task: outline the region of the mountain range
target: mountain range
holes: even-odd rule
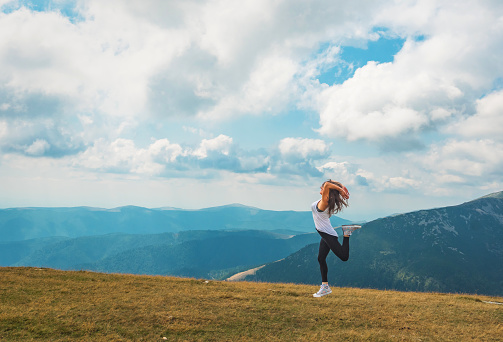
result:
[[[233,274],[257,267],[256,273],[247,276],[244,280],[289,283],[319,284],[320,276],[317,254],[320,236],[315,232],[311,212],[271,211],[237,205],[196,210],[186,210],[169,208],[151,209],[136,207],[123,207],[114,209],[80,208],[17,208],[0,210],[0,266],[27,266],[46,267],[67,270],[85,270],[120,273],[168,275],[214,279],[225,279]],[[503,192],[499,192],[459,205],[399,214],[365,223],[350,239],[350,260],[343,263],[331,253],[327,261],[329,265],[329,282],[338,286],[416,291],[452,292],[503,295]],[[345,219],[333,217],[333,226],[348,223]]]
[[[198,210],[187,210],[172,208],[150,209],[132,206],[109,209],[83,207],[65,208],[16,208],[0,210],[0,266],[26,266],[47,267],[65,270],[86,270],[140,274],[156,274],[224,279],[233,273],[254,266],[283,258],[317,240],[310,212],[280,211],[269,211],[235,204]],[[332,221],[334,225],[350,222],[335,216]]]
[[[453,292],[503,295],[503,192],[498,192],[460,205],[401,214],[368,222],[350,238],[350,260],[343,263],[331,253],[327,261],[329,268],[329,283],[339,286],[416,291]],[[283,260],[268,264],[260,269],[253,275],[249,275],[245,280],[273,282],[289,282],[311,284],[317,284],[321,282],[317,259],[318,243],[306,246]]]
[[[172,208],[165,208],[153,209],[131,206],[109,209],[86,207],[52,208],[20,208],[0,209],[0,242],[8,242],[51,237],[68,237],[72,238],[86,236],[103,235],[113,233],[136,234],[154,234],[192,230],[263,230],[291,234],[313,232],[312,214],[308,211],[276,211],[266,210],[235,204],[231,205],[195,210],[188,210]],[[331,223],[335,226],[350,222],[334,216]]]

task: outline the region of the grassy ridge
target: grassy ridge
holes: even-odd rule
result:
[[[367,340],[376,341],[503,341],[503,305],[488,304],[482,301],[503,302],[503,298],[482,296],[428,293],[409,293],[348,288],[333,288],[334,294],[316,300],[310,295],[317,290],[316,286],[241,282],[236,283],[165,277],[120,275],[27,268],[0,268],[0,341],[40,340],[63,341],[75,340],[102,341],[162,341],[164,336],[167,340],[235,341],[242,340],[282,341],[344,340],[355,341]]]

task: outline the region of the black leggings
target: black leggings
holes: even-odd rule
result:
[[[331,249],[335,255],[343,261],[347,261],[349,258],[349,237],[343,237],[343,244],[341,245],[338,240],[338,237],[322,232],[318,231],[321,237],[321,239],[319,247],[318,260],[320,267],[322,282],[328,282],[328,267],[326,261],[326,259]]]

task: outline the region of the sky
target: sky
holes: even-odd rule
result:
[[[0,208],[20,207],[87,206],[110,208],[126,205],[195,209],[238,203],[263,209],[306,211],[319,196],[319,187],[327,178],[342,182],[350,190],[350,207],[338,216],[352,220],[370,220],[392,214],[459,204],[503,189],[503,2],[499,0],[447,1],[240,0],[75,0],[18,1],[0,0]]]

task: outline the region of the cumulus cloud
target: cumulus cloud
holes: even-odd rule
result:
[[[356,165],[353,165],[348,162],[335,162],[331,161],[321,165],[318,169],[325,174],[326,178],[331,179],[337,180],[343,183],[343,184],[352,185],[356,183],[356,177],[360,175],[358,175],[358,169]]]
[[[0,141],[7,133],[7,124],[5,120],[0,120]]]
[[[379,141],[389,137],[394,137],[409,133],[417,132],[438,121],[444,120],[461,108],[460,98],[463,93],[459,88],[437,76],[414,71],[414,65],[399,62],[379,64],[375,62],[371,62],[357,70],[352,78],[339,85],[334,85],[322,91],[318,97],[318,101],[320,116],[320,133],[333,137],[343,137],[350,141],[361,140]]]
[[[345,161],[339,162],[330,161],[318,167],[318,170],[323,173],[325,179],[333,179],[341,182],[350,188],[362,189],[378,192],[404,190],[414,187],[418,187],[420,183],[407,175],[406,171],[404,175],[396,175],[404,172],[404,170],[396,170],[391,174],[386,168],[376,167],[379,161],[373,161],[364,166],[354,163]],[[405,171],[408,166],[404,166]]]
[[[324,178],[338,180],[344,184],[352,191],[369,193],[367,192],[384,193],[405,193],[419,190],[424,186],[426,180],[428,185],[433,187],[434,182],[428,179],[428,174],[420,172],[419,176],[417,171],[418,167],[417,161],[402,160],[399,168],[390,170],[389,164],[397,165],[397,160],[379,159],[363,160],[363,164],[345,161],[339,162],[330,161],[317,168],[324,174]]]
[[[482,139],[480,140],[452,140],[443,145],[437,146],[434,145],[428,155],[425,163],[431,169],[442,175],[453,175],[457,181],[464,178],[467,183],[475,177],[480,178],[482,175],[487,183],[496,177],[500,177],[500,171],[503,166],[503,159],[501,151],[503,151],[503,144],[492,140]]]
[[[213,139],[203,139],[196,149],[171,142],[167,139],[154,140],[150,145],[144,148],[137,147],[134,140],[119,138],[109,143],[102,138],[82,153],[74,157],[74,166],[87,168],[101,172],[142,174],[144,175],[161,176],[165,175],[190,178],[201,169],[229,170],[239,172],[241,168],[238,157],[231,152],[232,144],[232,138],[224,135],[220,135]]]
[[[201,143],[199,148],[195,150],[192,154],[193,155],[200,159],[208,157],[208,153],[215,152],[228,156],[231,147],[234,140],[230,137],[222,134],[217,137],[213,139],[203,139]]]
[[[396,33],[409,38],[391,63],[370,62],[356,71],[353,77],[342,84],[337,84],[321,89],[316,98],[320,119],[320,133],[330,137],[342,137],[349,140],[365,140],[381,142],[391,137],[410,136],[449,122],[449,118],[473,114],[476,101],[491,88],[495,79],[503,75],[503,66],[493,56],[503,53],[503,26],[499,16],[501,12],[483,2],[467,2],[459,7],[453,3],[440,1],[422,4],[397,3],[396,7],[390,6],[374,18],[375,22],[394,29]],[[402,18],[411,16],[415,8],[419,15],[414,14],[415,18],[405,22]],[[422,39],[415,39],[416,35],[423,35]]]
[[[0,0],[0,9],[7,4],[13,1],[11,0]]]
[[[320,159],[327,156],[329,152],[329,144],[322,140],[318,139],[296,138],[285,138],[280,141],[279,146],[279,150],[282,156],[287,158],[294,159],[313,160]]]
[[[319,139],[293,138],[289,137],[281,140],[278,145],[277,149],[277,153],[272,154],[268,171],[274,174],[287,176],[316,177],[322,176],[316,166],[319,161],[324,159],[330,154],[329,145],[324,141]]]
[[[408,187],[417,188],[422,184],[420,181],[409,178],[401,177],[391,177],[387,180],[387,184],[389,188],[399,189],[410,188]]]
[[[320,44],[333,39],[359,39],[367,37],[369,25],[362,17],[372,15],[372,9],[381,6],[361,1],[331,3],[327,8],[325,1],[304,2],[300,1],[242,1],[238,3],[227,0],[193,1],[102,1],[89,0],[76,3],[72,13],[78,18],[68,17],[58,8],[69,4],[51,3],[55,10],[39,12],[21,6],[0,17],[0,62],[7,72],[3,72],[1,82],[10,89],[23,96],[42,93],[54,96],[83,111],[124,116],[139,115],[148,112],[165,116],[182,115],[198,115],[210,119],[239,114],[275,113],[288,108],[298,94],[298,78],[303,63]],[[325,56],[326,60],[319,63],[331,63],[334,54]]]
[[[89,0],[76,4],[80,20],[74,21],[57,11],[35,12],[23,7],[3,15],[0,20],[0,62],[5,70],[1,80],[11,95],[5,105],[23,105],[30,94],[46,94],[65,104],[58,112],[70,107],[85,112],[97,112],[109,115],[132,116],[147,113],[169,116],[178,115],[198,115],[208,119],[223,118],[239,114],[278,113],[295,104],[301,106],[310,100],[320,116],[320,132],[330,137],[343,137],[349,140],[367,139],[374,141],[421,131],[442,122],[470,107],[502,71],[499,61],[491,57],[501,51],[502,24],[494,3],[468,2],[457,4],[447,1],[421,3],[397,2],[339,1],[328,4],[324,1],[242,1],[238,4],[229,0],[173,2],[155,1],[99,1]],[[353,77],[342,85],[318,86],[314,82],[318,73],[337,63],[341,44],[360,44],[380,38],[373,30],[376,26],[388,28],[387,33],[409,38],[392,63],[382,64],[371,62],[356,71]],[[313,58],[313,52],[327,42],[329,47]]]
[[[270,113],[276,113],[281,111],[292,101],[291,97],[295,94],[295,89],[292,85],[295,74],[299,68],[293,60],[284,57],[271,55],[259,60],[251,72],[247,81],[242,87],[240,91],[224,98],[210,110],[206,112],[202,111],[199,113],[201,117],[208,118],[222,118],[239,113],[255,114]]]
[[[154,142],[150,145],[148,149],[148,153],[156,159],[159,159],[165,162],[171,163],[176,161],[178,156],[183,156],[185,153],[182,147],[178,144],[174,143],[170,143],[168,139],[159,139]]]
[[[31,120],[19,119],[8,117],[0,121],[0,151],[7,153],[18,153],[36,157],[47,157],[60,158],[69,155],[76,154],[84,149],[84,144],[81,138],[71,125],[65,126],[60,126],[53,119],[45,118],[35,118]]]
[[[476,101],[476,112],[474,115],[463,118],[458,122],[449,128],[449,132],[470,138],[483,137],[487,139],[503,140],[502,128],[503,126],[503,91],[496,91]]]
[[[59,12],[35,12],[23,7],[0,17],[0,62],[5,70],[0,79],[6,88],[12,90],[21,102],[24,97],[31,94],[45,94],[55,96],[71,103],[82,111],[97,111],[111,115],[134,115],[144,108],[147,94],[147,86],[150,78],[161,66],[170,61],[180,48],[187,44],[183,34],[177,35],[168,30],[163,30],[144,21],[135,20],[135,24],[131,25],[131,17],[119,9],[112,12],[93,12],[93,3],[87,3],[83,21],[73,22]]]
[[[125,139],[118,139],[110,143],[102,139],[99,140],[80,155],[75,157],[74,165],[77,166],[100,171],[118,173],[132,173],[152,175],[160,174],[164,169],[164,165],[176,161],[177,157],[184,154],[184,152],[179,144],[172,144],[166,139],[157,140],[146,148],[137,148],[133,140]]]
[[[299,176],[303,177],[320,176],[320,172],[315,163],[327,157],[328,147],[322,140],[310,139],[286,138],[281,141],[276,148],[253,150],[244,150],[235,145],[231,137],[222,134],[212,139],[202,139],[197,147],[185,146],[171,142],[167,139],[154,140],[151,144],[143,148],[136,146],[134,140],[119,138],[111,142],[100,139],[84,151],[73,157],[73,165],[100,172],[113,173],[129,173],[143,175],[190,178],[195,176],[199,173],[204,173],[206,177],[219,177],[218,173],[207,173],[213,171],[225,171],[237,174],[250,174],[255,179],[264,179],[268,182],[282,177]],[[43,147],[40,141],[31,148],[35,153],[35,147]]]
[[[42,139],[37,139],[29,146],[25,149],[25,152],[29,155],[39,156],[44,154],[50,147],[49,143],[46,141]]]

